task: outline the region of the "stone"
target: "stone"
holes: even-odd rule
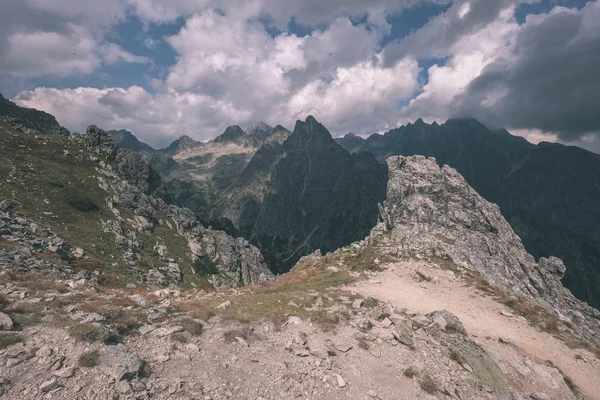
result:
[[[220,304],[215,308],[219,309],[224,309],[228,308],[232,306],[232,302],[228,300]]]
[[[354,347],[349,343],[344,341],[338,340],[336,340],[332,342],[332,344],[333,348],[343,353],[346,353]]]
[[[42,346],[41,348],[36,351],[35,356],[39,358],[48,357],[52,355],[53,351],[51,347],[47,346]]]
[[[503,316],[510,317],[514,317],[514,314],[510,312],[503,310],[502,309],[501,313]]]
[[[128,348],[122,344],[118,344],[113,346],[105,346],[101,348],[98,368],[104,373],[117,381],[126,380],[131,380],[137,376],[142,366],[142,360]]]
[[[361,308],[364,302],[364,299],[356,299],[355,301],[354,299],[353,305],[352,303],[353,308],[357,309]]]
[[[142,325],[139,329],[140,334],[143,335],[147,334],[155,330],[156,328],[155,326],[149,325]]]
[[[172,326],[168,327],[164,327],[156,329],[152,332],[153,335],[159,337],[164,337],[169,336],[176,333],[182,332],[185,330],[183,326]]]
[[[9,211],[13,208],[13,204],[9,201],[8,200],[4,200],[0,202],[0,211],[4,212],[8,212]]]
[[[342,388],[346,386],[346,382],[344,380],[341,376],[340,374],[336,374],[337,382],[339,387]]]
[[[249,345],[244,338],[240,337],[235,337],[235,338],[238,342],[238,343],[244,347],[249,347]]]
[[[115,384],[115,391],[120,394],[126,394],[131,392],[132,390],[131,386],[130,386],[129,382],[125,381],[117,381]]]
[[[146,307],[147,305],[147,301],[145,297],[141,295],[136,294],[129,297],[139,306],[142,307]]]
[[[54,378],[49,380],[42,383],[39,387],[41,391],[46,393],[51,391],[57,388],[59,384],[58,380]]]
[[[84,250],[81,248],[75,248],[72,252],[73,256],[76,258],[82,258],[84,255]]]
[[[371,328],[373,326],[372,325],[367,317],[358,317],[354,322],[355,326],[359,329],[363,330],[367,330]]]
[[[411,337],[407,333],[403,332],[399,332],[396,328],[391,328],[390,331],[395,339],[402,344],[406,345],[407,346],[412,346],[414,343]]]
[[[4,331],[12,330],[14,326],[12,319],[6,314],[2,312],[0,312],[0,330],[6,330]]]
[[[65,368],[53,372],[52,374],[55,376],[63,379],[72,377],[75,373],[75,368]]]
[[[420,327],[425,327],[429,326],[432,322],[432,320],[424,316],[419,315],[412,317],[410,320]]]

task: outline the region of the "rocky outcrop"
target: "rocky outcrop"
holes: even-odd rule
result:
[[[215,287],[221,288],[260,284],[275,278],[267,266],[259,250],[243,239],[236,239],[223,232],[205,228],[191,210],[167,204],[164,200],[168,198],[163,182],[144,156],[125,149],[119,149],[106,132],[94,126],[88,128],[85,140],[89,147],[99,155],[105,154],[107,161],[98,160],[98,180],[101,187],[113,195],[106,202],[116,219],[103,221],[104,231],[114,235],[116,242],[122,249],[125,263],[133,268],[139,268],[141,281],[149,287],[177,286],[181,279],[180,266],[174,260],[165,257],[169,249],[159,243],[155,246],[161,254],[162,264],[147,270],[140,268],[141,248],[137,240],[137,232],[152,231],[161,221],[157,217],[158,212],[165,213],[169,219],[161,222],[175,228],[175,233],[187,239],[191,260],[205,256],[215,263],[219,273],[210,277]],[[134,218],[124,218],[118,210],[117,206],[135,213]]]
[[[390,230],[393,239],[403,253],[434,257],[448,257],[459,266],[480,272],[491,284],[504,290],[530,299],[580,324],[582,331],[600,340],[600,312],[576,300],[560,281],[565,272],[565,268],[561,260],[554,257],[541,259],[537,262],[525,249],[521,241],[501,214],[499,207],[482,198],[455,169],[447,166],[440,168],[434,159],[421,156],[404,157],[398,156],[388,158],[389,177],[386,200],[380,208],[382,223],[374,229],[373,234],[386,230]]]
[[[600,155],[577,147],[546,143],[532,144],[519,136],[514,136],[505,130],[491,130],[474,119],[452,119],[440,125],[436,123],[427,124],[420,119],[414,123],[406,125],[383,134],[373,134],[365,140],[351,136],[335,139],[351,153],[370,152],[383,164],[389,156],[400,155],[404,156],[421,155],[435,158],[440,166],[447,164],[457,170],[473,188],[487,200],[498,205],[503,215],[522,240],[526,250],[536,258],[554,255],[562,259],[567,267],[567,271],[562,281],[577,297],[600,309],[600,187],[595,183],[600,181]]]

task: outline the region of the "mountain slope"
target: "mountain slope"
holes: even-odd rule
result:
[[[119,145],[122,148],[149,155],[154,153],[157,151],[147,144],[141,141],[135,136],[130,132],[126,130],[112,130],[107,132],[115,143]]]
[[[536,257],[555,255],[563,259],[568,269],[563,281],[577,297],[600,308],[600,188],[600,156],[582,149],[554,144],[533,145],[520,137],[512,136],[506,130],[491,131],[475,120],[450,120],[441,126],[435,123],[430,125],[419,121],[388,132],[383,135],[371,135],[356,152],[371,152],[381,163],[394,154],[408,156],[418,154],[436,158],[438,164],[456,168],[475,189],[488,200],[499,205],[503,214],[523,241],[528,251]]]
[[[319,249],[323,252],[328,252],[359,239],[367,233],[377,220],[377,204],[385,198],[386,170],[369,154],[351,155],[334,142],[327,129],[311,116],[304,122],[298,121],[292,135],[287,139],[282,148],[284,155],[275,166],[269,187],[269,191],[264,200],[253,228],[252,240],[258,247],[273,253],[287,265],[292,264],[301,256]]]
[[[70,135],[69,131],[65,128],[59,125],[54,116],[44,112],[33,109],[21,107],[7,99],[0,94],[0,116],[10,118],[11,122],[15,123],[29,129],[43,133],[63,135]]]

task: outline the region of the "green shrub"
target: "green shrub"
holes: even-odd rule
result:
[[[219,271],[217,267],[217,263],[213,262],[208,256],[204,255],[197,258],[194,262],[193,267],[197,274],[204,276],[210,275],[217,274]]]
[[[97,211],[99,208],[88,195],[82,192],[72,192],[67,195],[67,204],[73,208],[79,211],[84,212],[88,212]]]

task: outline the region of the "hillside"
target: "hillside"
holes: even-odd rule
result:
[[[387,158],[394,155],[423,155],[435,158],[440,166],[446,164],[457,169],[474,188],[487,200],[499,205],[504,216],[523,241],[526,249],[536,257],[557,256],[564,260],[567,270],[563,282],[579,298],[595,306],[600,307],[600,198],[600,156],[579,148],[553,144],[533,145],[521,137],[513,136],[504,130],[491,131],[475,120],[450,120],[443,124],[427,124],[420,120],[412,123],[381,135],[377,134],[358,141],[353,135],[336,141],[353,153],[370,152],[383,164]]]

